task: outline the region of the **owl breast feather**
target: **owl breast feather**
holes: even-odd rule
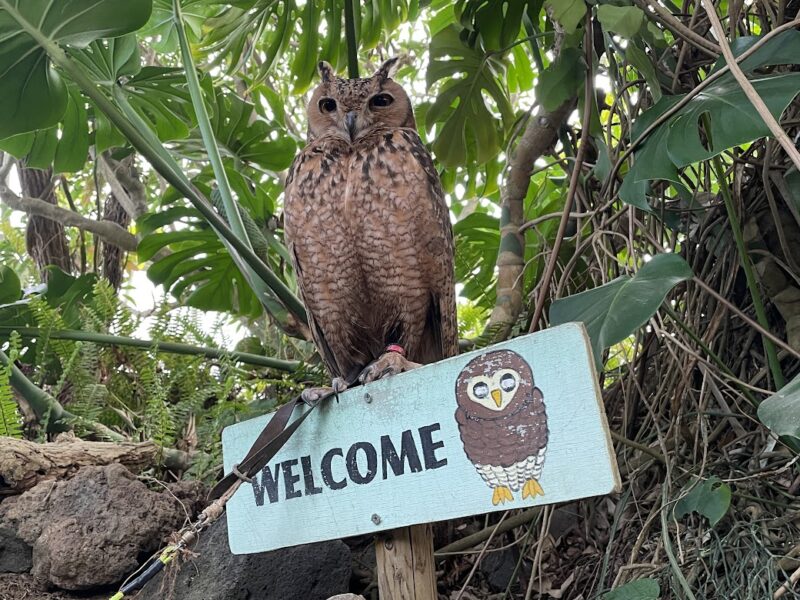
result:
[[[486,465],[509,467],[525,461],[530,457],[538,455],[540,451],[547,446],[548,432],[543,402],[535,403],[532,397],[526,400],[521,409],[496,419],[482,419],[469,413],[460,406],[456,412],[456,419],[466,455],[475,465]]]

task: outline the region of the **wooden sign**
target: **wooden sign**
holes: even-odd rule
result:
[[[230,549],[238,555],[484,513],[568,501],[619,490],[618,474],[587,335],[581,324],[567,324],[472,352],[350,390],[318,407],[250,484],[243,484],[227,505]],[[226,473],[245,455],[272,415],[267,415],[225,428],[222,438]]]

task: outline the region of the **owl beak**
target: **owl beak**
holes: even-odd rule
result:
[[[355,139],[356,127],[357,113],[354,111],[348,111],[345,116],[345,121],[351,140]]]
[[[495,403],[498,408],[501,406],[502,400],[502,394],[500,389],[492,389],[491,392],[492,399],[493,399]]]

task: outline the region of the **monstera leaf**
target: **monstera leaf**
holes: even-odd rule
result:
[[[130,105],[152,128],[161,141],[169,141],[188,137],[192,121],[191,111],[187,110],[189,102],[185,79],[179,69],[158,67],[141,67],[138,41],[133,33],[113,39],[94,41],[85,48],[70,51],[72,58],[81,64],[98,87],[105,87],[109,92]],[[90,142],[94,141],[96,154],[109,148],[124,145],[127,141],[73,84],[66,83],[69,92],[67,108],[57,126],[25,133],[0,141],[0,148],[19,158],[25,158],[28,166],[44,168],[52,164],[56,172],[74,172],[83,168],[87,159]],[[93,139],[90,133],[89,110],[94,116]]]
[[[466,46],[460,39],[458,27],[450,26],[440,31],[432,40],[430,46],[431,61],[427,71],[427,82],[429,87],[440,80],[444,82],[436,100],[427,112],[426,125],[429,131],[433,125],[438,124],[436,138],[433,143],[433,149],[439,161],[446,167],[455,167],[469,162],[486,163],[500,152],[506,130],[512,123],[514,114],[502,81],[505,68],[503,62],[497,57]],[[488,106],[484,93],[493,101],[500,116],[498,130],[498,120]]]
[[[64,47],[81,48],[100,38],[118,36],[137,30],[147,22],[151,11],[151,0],[0,0],[0,90],[0,140],[21,133],[52,127],[57,124],[67,110],[68,90],[60,75],[52,68],[46,52],[39,43],[43,40]]]
[[[590,336],[596,362],[600,367],[602,350],[623,340],[640,328],[656,312],[670,290],[679,283],[693,276],[691,269],[683,258],[674,254],[662,254],[645,263],[633,277],[625,275],[599,287],[555,301],[550,308],[550,321],[552,326],[572,321],[580,321],[584,323]]]
[[[659,582],[653,579],[640,579],[635,580],[608,592],[603,595],[603,600],[658,600],[661,596],[661,592]]]
[[[463,27],[470,32],[469,46],[474,46],[475,36],[480,35],[482,46],[488,50],[501,50],[508,47],[518,38],[525,15],[532,22],[538,22],[539,16],[542,6],[542,0],[458,0],[455,4],[454,9],[456,16]]]
[[[495,301],[495,287],[493,283],[496,258],[500,245],[500,237],[499,219],[485,213],[474,212],[457,222],[453,229],[455,241],[455,268],[457,281],[464,281],[464,287],[460,294],[485,309],[491,309]]]
[[[165,210],[144,216],[137,224],[144,235],[138,247],[138,257],[141,262],[154,260],[148,269],[148,276],[153,282],[164,286],[165,290],[188,305],[203,310],[227,311],[245,316],[255,317],[262,313],[262,305],[225,248],[196,209],[179,203],[179,195],[171,188],[164,197]],[[275,200],[280,192],[280,185],[272,179],[256,184],[234,168],[231,160],[226,158],[225,165],[229,183],[238,203],[254,251],[277,272],[290,260],[284,246],[269,228],[274,218]],[[210,197],[215,198],[209,188],[212,177],[211,169],[207,167],[192,182]],[[280,313],[286,311],[274,302],[274,310]],[[224,214],[222,207],[217,205],[218,210]]]
[[[201,83],[205,89],[212,129],[218,145],[223,156],[249,164],[271,173],[282,171],[290,166],[297,148],[296,142],[278,122],[266,120],[258,114],[253,104],[244,100],[228,89],[212,85],[211,79],[207,78]],[[198,132],[194,131],[187,139],[180,142],[178,146],[182,153],[205,158],[205,152],[203,142]]]
[[[625,177],[618,194],[623,201],[649,211],[645,195],[648,180],[663,179],[681,185],[678,169],[716,155],[729,148],[747,143],[770,134],[769,129],[753,108],[740,86],[730,74],[726,74],[690,100],[682,109],[651,133],[635,156],[634,165]],[[751,77],[751,82],[768,107],[772,115],[777,119],[800,90],[800,73],[784,73]],[[800,31],[789,30],[772,40],[744,62],[743,67],[750,70],[769,65],[800,62]],[[684,96],[665,96],[635,122],[632,131],[632,139],[636,138],[661,115],[681,100]],[[739,55],[759,38],[741,38],[732,47]],[[705,130],[706,118],[710,128],[704,141],[700,132]]]
[[[763,401],[758,408],[758,416],[762,423],[779,436],[790,436],[800,442],[800,374],[773,395]]]

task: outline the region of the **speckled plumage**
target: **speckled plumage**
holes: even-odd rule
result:
[[[481,355],[470,361],[462,370],[456,382],[456,398],[458,405],[455,415],[466,454],[486,483],[493,488],[503,486],[517,492],[528,480],[538,480],[542,470],[548,442],[547,416],[542,392],[535,385],[531,367],[519,354],[508,350],[497,350]],[[507,391],[497,407],[488,402],[482,404],[475,401],[474,386],[485,383],[490,394],[493,382],[498,380],[496,373],[507,373],[515,379],[515,387]]]
[[[401,344],[409,361],[423,364],[457,354],[457,341],[452,232],[440,181],[430,156],[416,132],[409,99],[383,68],[370,79],[342,80],[321,65],[323,82],[313,94],[309,107],[309,143],[296,157],[287,179],[284,205],[285,237],[296,272],[301,296],[308,310],[312,334],[330,374],[350,380],[380,355],[388,344]],[[371,107],[375,94],[391,94],[394,102],[387,108]],[[329,100],[336,102],[336,111],[323,112],[318,103]],[[345,126],[346,113],[353,113],[351,129]]]

